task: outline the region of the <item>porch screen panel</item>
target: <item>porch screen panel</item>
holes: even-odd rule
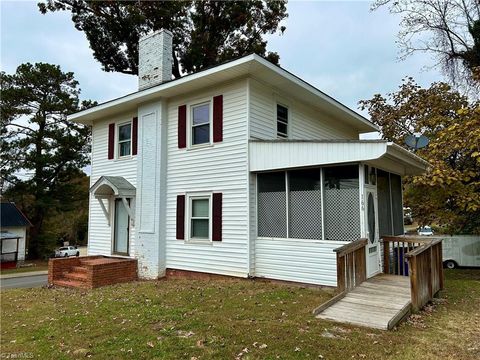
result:
[[[347,241],[359,239],[361,234],[360,229],[359,181],[358,177],[359,169],[355,164],[350,166],[341,166],[324,168],[324,216],[325,240],[334,240]]]
[[[390,190],[389,173],[378,169],[377,172],[377,182],[378,204],[378,211],[379,233],[380,237],[387,235],[393,235],[392,220],[391,207],[390,194]]]
[[[289,218],[289,238],[312,239],[322,239],[322,227],[321,196],[320,168],[315,169],[288,171],[289,183],[289,202],[288,206]]]
[[[401,176],[394,174],[390,174],[391,189],[392,209],[393,223],[393,227],[394,235],[401,235],[404,233],[403,218],[403,208],[402,193]]]
[[[257,174],[258,186],[258,201],[257,205],[258,219],[258,236],[263,237],[274,237],[287,238],[287,232],[286,197],[285,172],[278,172],[274,173]]]

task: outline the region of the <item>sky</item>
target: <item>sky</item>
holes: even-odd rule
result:
[[[371,13],[369,1],[290,1],[287,6],[289,17],[284,22],[286,29],[284,35],[268,35],[268,49],[279,53],[281,66],[358,112],[358,101],[371,98],[376,93],[385,94],[396,90],[405,76],[413,76],[421,86],[426,86],[435,81],[444,80],[438,69],[429,68],[434,62],[428,54],[417,54],[404,61],[397,60],[399,48],[395,44],[399,18],[388,13],[387,7]],[[18,65],[25,62],[47,62],[60,65],[63,71],[73,71],[82,91],[81,98],[103,102],[138,90],[136,76],[101,71],[101,65],[94,59],[85,35],[74,28],[69,13],[61,12],[42,14],[38,11],[37,1],[10,1],[0,0],[1,22],[1,70],[12,74]]]

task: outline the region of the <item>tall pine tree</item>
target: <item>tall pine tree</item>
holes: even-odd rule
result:
[[[70,182],[78,175],[78,171],[88,163],[90,129],[86,126],[68,121],[67,115],[94,104],[88,101],[80,104],[78,83],[71,72],[63,72],[59,66],[43,63],[25,63],[18,67],[15,74],[0,73],[0,79],[2,87],[2,95],[0,103],[1,117],[1,180],[2,192],[12,193],[21,192],[31,197],[31,207],[26,210],[34,227],[30,230],[29,257],[37,257],[49,251],[49,242],[57,240],[45,238],[43,226],[48,214],[64,206],[63,201],[68,198],[67,192],[74,192]]]

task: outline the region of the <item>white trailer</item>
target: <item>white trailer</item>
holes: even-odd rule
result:
[[[443,253],[443,262],[445,267],[452,269],[459,266],[474,267],[480,267],[480,236],[470,235],[455,235],[453,236],[449,236],[443,237],[442,245]]]

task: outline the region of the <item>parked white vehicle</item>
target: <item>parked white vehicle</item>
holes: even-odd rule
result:
[[[74,246],[65,246],[67,247],[62,247],[56,250],[55,253],[55,257],[64,257],[75,256],[79,256],[80,254],[79,250]]]
[[[480,236],[470,235],[456,235],[445,237],[442,242],[443,260],[444,266],[451,269],[461,266],[474,267],[480,267]]]
[[[424,227],[420,227],[417,231],[418,235],[423,236],[432,236],[434,234],[433,229],[429,226],[422,226]]]

